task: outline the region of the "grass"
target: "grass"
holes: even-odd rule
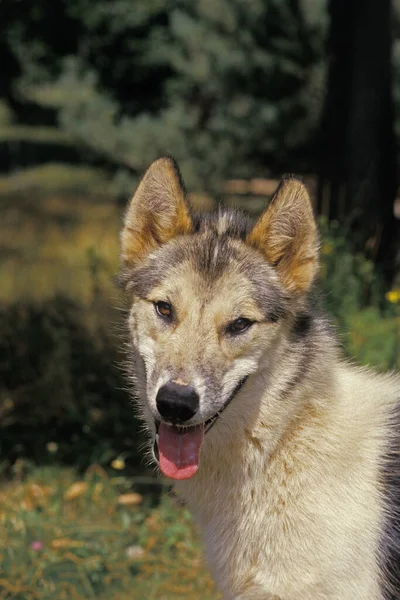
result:
[[[0,492],[0,519],[2,534],[0,541],[0,557],[2,568],[0,579],[0,598],[17,600],[89,598],[151,600],[194,599],[215,600],[219,597],[204,565],[196,533],[187,510],[177,505],[164,488],[158,505],[154,507],[154,495],[141,495],[142,485],[127,477],[110,474],[94,464],[80,478],[74,470],[57,467],[37,468],[21,480],[17,472],[13,481],[4,484]]]
[[[0,204],[2,216],[0,223],[0,301],[6,302],[28,297],[37,300],[42,300],[61,293],[90,305],[93,301],[93,292],[100,288],[112,298],[115,292],[111,279],[115,272],[119,253],[118,234],[123,212],[114,202],[106,179],[97,170],[61,165],[46,165],[0,178]]]

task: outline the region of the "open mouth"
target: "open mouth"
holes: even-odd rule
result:
[[[156,422],[156,435],[154,445],[154,455],[159,464],[161,470],[163,474],[170,478],[178,480],[189,479],[198,471],[200,450],[205,435],[212,427],[242,387],[247,379],[247,375],[237,385],[230,396],[221,409],[210,418],[201,424],[189,426],[170,425],[164,422]]]

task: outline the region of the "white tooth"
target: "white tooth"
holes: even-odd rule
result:
[[[156,433],[155,438],[158,445],[159,442],[159,435],[160,434]]]

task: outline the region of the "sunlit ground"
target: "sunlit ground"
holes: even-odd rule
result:
[[[114,476],[106,473],[101,467],[93,465],[80,477],[73,470],[59,467],[37,468],[23,477],[24,464],[19,463],[13,482],[3,483],[0,493],[0,560],[2,566],[0,580],[0,598],[26,600],[36,599],[109,598],[138,600],[199,599],[209,600],[218,598],[203,562],[198,540],[188,512],[174,501],[165,490],[157,503],[140,493],[141,485],[119,473]]]

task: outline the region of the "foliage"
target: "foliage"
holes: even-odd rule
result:
[[[86,0],[59,3],[61,12],[56,21],[41,0],[33,8],[27,4],[23,22],[14,13],[8,15],[5,41],[7,64],[11,65],[7,87],[13,104],[17,99],[19,115],[24,116],[28,107],[35,107],[36,119],[53,123],[56,108],[61,128],[74,139],[86,160],[100,160],[124,172],[140,171],[159,154],[173,154],[179,159],[188,183],[198,188],[213,187],[225,176],[243,176],[265,171],[265,166],[302,169],[310,166],[314,133],[319,120],[324,76],[323,46],[327,22],[326,0],[271,0],[246,4],[241,0],[191,3],[187,0],[137,0],[134,11],[128,0],[90,2]],[[49,26],[53,19],[55,32],[61,24],[70,34],[63,42]]]
[[[383,282],[376,271],[373,262],[360,252],[355,252],[352,248],[345,230],[334,221],[329,224],[321,219],[322,240],[322,263],[320,283],[325,296],[324,304],[337,325],[346,354],[357,359],[360,363],[377,367],[382,370],[400,367],[400,311],[396,310],[397,297],[394,293],[386,295],[385,300]]]
[[[158,507],[154,509],[154,503],[162,488],[151,481],[153,493],[142,496],[150,485],[142,480],[109,474],[97,465],[91,465],[80,479],[73,470],[62,468],[36,468],[21,479],[21,462],[15,470],[14,479],[0,491],[0,520],[2,531],[0,550],[2,573],[0,580],[0,599],[31,600],[35,598],[50,600],[98,598],[106,600],[112,597],[163,600],[201,598],[205,600],[218,599],[214,587],[205,569],[196,535],[187,511],[179,507],[165,494]]]
[[[362,253],[353,251],[346,231],[335,221],[329,223],[324,219],[320,219],[320,224],[322,243],[321,251],[323,260],[321,278],[322,288],[326,296],[326,305],[329,312],[343,324],[348,316],[352,316],[361,309],[370,305],[376,306],[383,295],[383,287],[375,270],[373,262]]]
[[[400,318],[388,315],[382,316],[382,313],[375,307],[365,308],[348,319],[349,331],[347,342],[347,351],[350,356],[356,356],[358,361],[362,364],[369,365],[373,365],[381,370],[385,371],[396,368],[400,369]]]
[[[284,171],[325,173],[327,167],[334,180],[343,162],[345,177],[353,182],[344,205],[353,218],[360,250],[373,238],[378,250],[375,257],[389,282],[396,272],[397,237],[391,206],[395,189],[392,144],[382,142],[384,129],[390,139],[389,111],[373,110],[375,94],[366,96],[362,89],[363,75],[352,80],[353,70],[349,69],[347,85],[332,86],[346,106],[342,113],[359,122],[347,123],[347,116],[334,118],[329,102],[330,92],[326,101],[327,120],[320,126],[328,63],[338,63],[325,51],[329,18],[328,0],[253,0],[201,0],[196,3],[185,0],[136,0],[134,10],[130,1],[55,0],[49,9],[47,0],[3,0],[0,10],[4,33],[0,42],[3,60],[0,102],[0,162],[5,170],[51,162],[83,163],[103,168],[114,175],[113,193],[126,195],[132,188],[138,174],[159,154],[172,154],[178,159],[191,190],[219,192],[222,178],[256,177]],[[376,20],[370,19],[371,35],[364,32],[364,48],[350,56],[360,57],[361,75],[380,61],[388,65],[389,41],[380,59],[369,43]],[[400,102],[399,83],[400,2],[393,2],[394,70],[393,93],[397,110]],[[340,42],[353,23],[355,31],[347,41],[361,45],[359,21],[344,17],[338,28]],[[332,131],[337,133],[339,146],[352,140],[354,149],[334,154]],[[350,96],[358,91],[362,110],[348,113]],[[388,18],[379,29],[385,40],[390,40]],[[332,186],[340,196],[331,206],[339,208],[342,180]],[[369,146],[358,142],[359,134],[369,140]],[[345,51],[342,78],[349,63]],[[348,10],[362,10],[349,2]],[[341,105],[332,95],[333,107]],[[388,117],[386,126],[378,119]],[[325,133],[329,143],[322,143]]]
[[[29,456],[32,460],[46,462],[55,458],[49,450],[49,444],[57,443],[57,460],[84,467],[93,462],[107,465],[115,454],[124,453],[133,468],[139,464],[138,449],[140,438],[128,397],[123,390],[124,382],[116,365],[121,358],[98,325],[93,332],[83,320],[81,307],[70,300],[60,297],[38,305],[26,302],[18,302],[11,306],[0,308],[0,410],[3,432],[0,444],[1,454],[12,462],[19,456]]]

